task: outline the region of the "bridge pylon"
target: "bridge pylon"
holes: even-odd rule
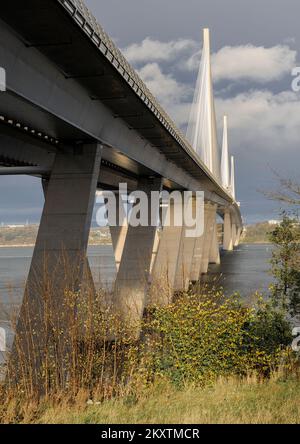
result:
[[[212,75],[210,49],[210,31],[206,27],[203,31],[203,45],[202,56],[195,91],[193,103],[191,108],[186,137],[191,145],[207,167],[216,178],[220,181],[220,156],[217,137],[217,130]]]

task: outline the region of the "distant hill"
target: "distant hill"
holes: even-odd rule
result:
[[[0,247],[12,247],[33,246],[36,240],[38,229],[38,225],[29,225],[27,226],[6,226],[0,227]],[[92,228],[90,234],[89,245],[97,245],[110,244],[111,242],[110,233],[108,228]]]
[[[31,225],[25,226],[0,226],[0,247],[12,247],[33,246],[36,240],[38,229],[38,225]],[[246,226],[241,241],[243,243],[269,243],[268,235],[274,227],[274,224],[270,224],[269,221]],[[111,244],[111,240],[109,228],[102,228],[99,227],[91,229],[89,241],[89,245],[96,245]],[[218,227],[219,240],[222,244],[222,226],[220,223]]]

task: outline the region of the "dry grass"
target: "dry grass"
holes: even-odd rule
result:
[[[160,423],[165,424],[241,424],[246,423],[257,424],[300,423],[300,382],[296,380],[283,380],[276,378],[263,382],[258,382],[254,377],[241,381],[237,379],[221,380],[213,386],[203,389],[191,386],[179,390],[166,383],[157,384],[146,392],[140,399],[126,397],[121,400],[114,400],[98,403],[94,399],[94,405],[87,405],[87,395],[83,393],[79,394],[76,402],[72,405],[62,401],[55,408],[45,404],[36,410],[33,405],[27,411],[27,417],[22,421],[47,424],[156,424]]]

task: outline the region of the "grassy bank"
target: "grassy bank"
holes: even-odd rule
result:
[[[29,407],[25,422],[62,424],[135,424],[144,423],[148,424],[157,423],[199,424],[230,423],[238,424],[243,423],[262,424],[275,423],[300,423],[300,381],[295,379],[287,380],[276,378],[263,382],[259,382],[254,378],[242,381],[233,378],[228,380],[221,380],[211,387],[202,388],[191,386],[180,389],[166,383],[157,384],[148,391],[139,399],[127,397],[121,400],[112,400],[98,404],[95,399],[94,405],[87,405],[87,398],[83,395],[79,396],[76,402],[73,406],[63,402],[55,407],[44,404],[36,410],[33,406]]]

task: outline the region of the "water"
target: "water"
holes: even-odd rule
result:
[[[232,252],[222,252],[221,257],[221,266],[210,265],[209,270],[209,279],[216,279],[224,289],[227,296],[235,292],[239,292],[243,299],[248,300],[257,290],[267,296],[269,287],[272,282],[272,277],[270,273],[270,261],[272,253],[272,246],[269,244],[242,244]]]
[[[17,304],[20,304],[24,290],[26,280],[29,270],[33,252],[33,248],[26,247],[24,248],[0,248],[0,300],[6,307]],[[116,273],[116,269],[111,245],[97,246],[89,247],[88,251],[89,261],[96,287],[110,289],[115,279]]]
[[[219,266],[210,266],[209,275],[209,280],[216,278],[219,284],[222,285],[225,291],[228,295],[238,291],[245,300],[249,299],[256,290],[266,293],[272,280],[269,271],[270,267],[271,249],[271,245],[241,245],[233,252],[222,253],[222,264]],[[3,305],[0,309],[0,328],[7,326],[7,313],[14,307],[19,307],[21,303],[26,279],[29,270],[33,248],[0,248],[0,299]],[[103,246],[89,247],[88,253],[89,260],[96,288],[104,287],[111,289],[116,276],[116,269],[114,261],[112,246],[108,245]],[[12,339],[10,335],[7,336],[7,345],[10,346]],[[0,349],[0,362],[2,361]]]
[[[209,279],[215,278],[223,286],[227,294],[238,291],[242,297],[247,298],[255,291],[267,292],[272,279],[269,273],[270,266],[269,262],[271,257],[271,245],[241,245],[233,252],[223,252],[221,266],[211,265],[209,271]],[[12,305],[20,304],[22,298],[27,275],[29,270],[33,248],[0,248],[0,300],[8,307]],[[111,290],[116,274],[116,269],[114,261],[112,246],[108,245],[89,247],[88,252],[89,260],[96,287],[105,287]]]

